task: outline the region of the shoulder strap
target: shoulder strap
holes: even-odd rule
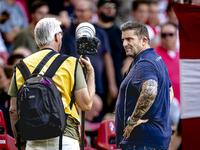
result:
[[[45,73],[44,75],[51,78],[53,77],[55,73],[63,62],[70,56],[62,54],[61,56],[61,54],[57,56],[48,69]]]
[[[23,60],[20,60],[20,62],[16,64],[16,66],[20,71],[25,81],[26,81],[31,74],[29,70]]]
[[[22,59],[21,61],[20,59],[20,62],[16,64],[17,67],[20,71],[25,81],[26,80],[31,76],[31,74],[28,68]],[[57,53],[58,52],[56,52],[52,50],[52,51],[47,54],[41,61],[35,69],[32,74],[36,74],[36,73],[38,74],[43,67],[50,58]]]
[[[62,55],[64,54],[57,56],[56,58],[48,69],[45,73],[44,75],[49,77],[51,78],[53,77],[55,73],[63,62],[65,60],[70,56],[66,55]],[[78,60],[77,58],[75,69],[75,75],[74,75],[75,77],[74,82],[74,86],[71,92],[71,97],[70,108],[71,110],[73,103],[74,105],[75,99],[75,95],[74,95],[76,80],[76,71]]]
[[[32,74],[36,74],[37,73],[38,74],[47,62],[53,55],[57,54],[57,52],[53,50],[47,54],[41,61],[35,69]]]
[[[78,62],[79,61],[77,58],[76,63],[74,75],[74,86],[71,92],[71,97],[70,108],[71,110],[73,103],[74,105],[75,99],[75,95],[74,94],[76,83],[76,75]]]

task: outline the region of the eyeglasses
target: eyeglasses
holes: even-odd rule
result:
[[[61,32],[57,32],[62,36],[62,38],[64,34],[63,31],[59,31]],[[54,35],[56,36],[57,33]]]
[[[161,33],[161,37],[164,38],[166,38],[168,36],[172,37],[176,34],[174,33]]]

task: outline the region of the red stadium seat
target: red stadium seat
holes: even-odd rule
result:
[[[7,132],[4,118],[3,113],[0,109],[0,149],[11,150],[17,150],[17,148],[15,146],[15,139],[7,134]]]
[[[115,139],[116,137],[115,122],[111,120],[106,120],[102,121],[98,132],[97,139],[97,149],[100,150],[121,150],[120,148],[116,148],[116,141]]]

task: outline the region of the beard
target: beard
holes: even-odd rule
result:
[[[116,16],[108,17],[104,14],[102,12],[100,15],[102,20],[105,22],[113,22],[115,17]]]

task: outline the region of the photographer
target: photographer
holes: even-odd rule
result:
[[[56,72],[52,79],[58,89],[62,95],[62,99],[66,115],[67,115],[67,123],[62,139],[62,148],[65,150],[79,150],[79,139],[78,126],[80,123],[78,112],[78,105],[82,110],[86,111],[90,110],[92,106],[95,91],[94,76],[94,71],[89,59],[85,60],[81,56],[78,63],[76,58],[72,57],[68,57],[60,66]],[[59,52],[62,44],[62,30],[60,26],[62,22],[60,22],[54,18],[44,18],[39,21],[36,26],[34,31],[35,35],[36,42],[40,48],[40,51],[33,54],[27,58],[23,60],[30,71],[32,73],[39,63],[49,52],[54,51]],[[13,133],[17,142],[17,136],[15,128],[15,124],[18,120],[17,109],[17,92],[23,83],[20,81],[24,81],[22,75],[17,68],[12,80],[11,85],[9,90],[9,94],[11,97],[10,115]],[[52,138],[41,140],[28,140],[26,146],[26,150],[40,150],[44,149],[53,150],[59,150],[59,137],[54,137],[56,138]],[[55,54],[45,65],[40,73],[41,74],[45,73],[48,68],[52,62],[60,54]],[[72,103],[72,107],[70,107],[71,99],[71,95],[72,89],[75,89],[74,96],[75,94],[75,103]],[[87,74],[86,81],[81,67],[84,67],[83,62],[87,69]]]

